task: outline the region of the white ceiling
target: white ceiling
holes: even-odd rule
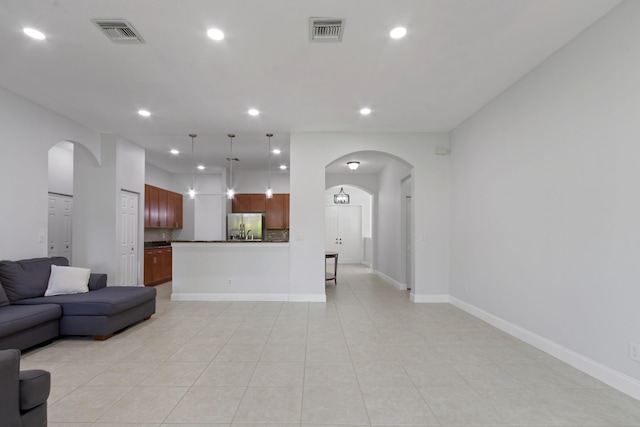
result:
[[[133,0],[1,0],[0,5],[0,85],[101,133],[116,133],[146,148],[148,161],[173,173],[190,172],[193,164],[189,133],[196,133],[195,155],[210,168],[225,167],[229,146],[227,134],[235,132],[234,153],[240,160],[236,168],[264,168],[267,158],[267,132],[274,132],[273,144],[285,150],[276,163],[287,163],[290,132],[437,132],[450,131],[618,4],[619,0]],[[139,32],[147,43],[139,45],[117,45],[108,40],[91,21],[96,18],[126,18]],[[309,43],[308,24],[309,17],[337,17],[347,19],[342,43]],[[29,40],[21,31],[24,26],[36,27],[49,37],[44,41]],[[227,36],[221,43],[205,37],[207,28],[220,27]],[[387,33],[398,24],[409,29],[405,39],[391,40]],[[251,117],[245,113],[250,106],[261,110],[261,116]],[[142,107],[153,112],[146,120],[135,113]],[[357,110],[368,105],[374,112],[363,118]],[[177,158],[167,153],[175,146],[184,152]]]

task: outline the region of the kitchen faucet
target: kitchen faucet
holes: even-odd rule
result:
[[[246,239],[249,240],[249,236],[250,236],[250,240],[253,240],[254,239],[253,232],[251,229],[249,229],[246,234]]]

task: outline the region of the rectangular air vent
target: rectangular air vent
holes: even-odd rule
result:
[[[309,18],[309,37],[311,42],[341,42],[344,30],[345,20],[340,18]]]
[[[125,20],[115,19],[94,19],[93,21],[112,42],[122,44],[140,44],[145,42],[139,34],[131,24]]]

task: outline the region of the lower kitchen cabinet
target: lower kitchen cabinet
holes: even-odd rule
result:
[[[144,286],[155,286],[166,282],[172,280],[172,249],[170,248],[162,248],[146,249],[144,252]]]

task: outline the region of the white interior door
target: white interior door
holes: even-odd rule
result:
[[[362,244],[362,207],[353,205],[345,205],[338,208],[339,216],[338,220],[339,232],[339,262],[349,264],[361,264],[363,259]]]
[[[325,211],[325,251],[338,252],[338,262],[341,264],[361,264],[363,259],[362,242],[362,207],[358,205],[327,205]]]
[[[327,205],[325,211],[325,251],[330,252],[338,252],[338,206],[332,205]]]
[[[137,280],[138,252],[137,248],[138,232],[138,212],[139,198],[138,194],[122,190],[121,193],[121,199],[120,208],[121,212],[120,231],[120,266],[117,284],[119,286],[137,286]]]
[[[48,214],[48,256],[62,256],[67,258],[71,265],[72,241],[71,236],[72,216],[73,198],[70,196],[49,193],[48,197],[49,201]]]

